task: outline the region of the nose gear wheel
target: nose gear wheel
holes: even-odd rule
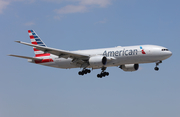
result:
[[[157,66],[159,66],[159,64],[163,62],[161,61],[157,61],[159,62],[156,62],[156,68],[155,66],[154,70],[157,71],[159,70],[159,67],[158,68]]]

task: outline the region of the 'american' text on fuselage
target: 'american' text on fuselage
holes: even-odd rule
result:
[[[123,49],[125,50],[115,51],[107,51],[105,50],[103,54],[103,56],[109,57],[120,56],[126,56],[137,55],[138,51],[137,49],[131,50],[127,50]]]

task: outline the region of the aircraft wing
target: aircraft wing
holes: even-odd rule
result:
[[[43,59],[30,57],[25,56],[13,55],[8,55],[10,56],[22,58],[27,59],[37,60],[41,60]]]
[[[90,57],[87,55],[81,54],[68,51],[58,49],[47,47],[36,45],[24,42],[19,41],[15,41],[15,42],[30,46],[34,47],[39,50],[44,51],[46,53],[48,53],[56,55],[63,58],[67,58],[78,59],[86,60]]]

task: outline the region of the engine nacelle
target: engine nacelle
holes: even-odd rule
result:
[[[139,64],[124,64],[126,65],[121,65],[120,68],[124,71],[137,71],[139,68]]]
[[[90,66],[99,67],[104,67],[102,66],[106,65],[107,61],[107,58],[103,56],[94,56],[90,58],[89,61]]]

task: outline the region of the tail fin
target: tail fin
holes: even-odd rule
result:
[[[45,44],[35,32],[34,30],[28,30],[29,36],[32,44],[41,46],[45,46],[46,48],[46,45]],[[44,53],[43,51],[37,50],[37,49],[33,47],[34,53],[35,53],[35,57],[49,56],[51,55],[48,53]]]

